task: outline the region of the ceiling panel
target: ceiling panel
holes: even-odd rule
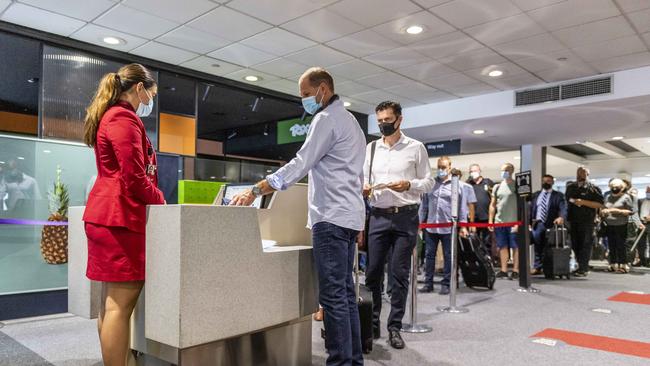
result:
[[[611,72],[650,65],[650,52],[642,52],[629,55],[622,56],[591,62],[591,65],[596,68],[600,72]]]
[[[414,0],[414,2],[422,6],[422,7],[429,8],[445,3],[450,1],[452,0]]]
[[[372,30],[387,38],[402,44],[409,44],[439,35],[452,32],[455,30],[454,28],[434,15],[427,11],[422,11],[417,13],[398,19],[373,27]],[[406,32],[407,27],[417,25],[425,29],[419,34],[410,34]]]
[[[399,47],[398,43],[387,39],[372,30],[365,30],[360,32],[343,37],[333,41],[328,42],[327,45],[346,53],[359,57],[381,52],[389,49]]]
[[[298,85],[295,81],[285,79],[278,79],[280,80],[275,80],[267,82],[264,82],[260,84],[262,87],[271,89],[276,90],[290,95],[299,96]]]
[[[335,83],[335,89],[336,93],[339,93],[343,95],[351,95],[364,93],[372,91],[376,89],[376,88],[361,84],[357,82],[349,81],[343,81],[345,82]]]
[[[238,12],[222,6],[209,12],[193,21],[188,24],[189,26],[218,36],[233,41],[237,41],[246,38],[270,28],[270,25]]]
[[[186,26],[182,26],[157,38],[158,42],[190,51],[202,54],[224,47],[231,42],[213,34],[201,31],[197,29]]]
[[[521,74],[527,74],[528,72],[522,68],[515,64],[510,62],[504,62],[504,63],[492,65],[494,69],[497,69],[503,72],[503,77],[508,77]],[[464,73],[469,76],[478,80],[485,82],[502,78],[500,77],[490,77],[487,73],[493,69],[491,68],[481,68],[483,67],[465,71]]]
[[[89,23],[71,35],[70,38],[117,50],[127,52],[142,45],[148,41],[146,39],[137,37]],[[110,45],[104,42],[103,39],[108,36],[116,37],[126,42],[115,45]]]
[[[638,36],[635,35],[598,43],[572,49],[573,51],[583,59],[588,62],[615,57],[642,52],[646,50],[646,46],[645,45]]]
[[[536,21],[548,30],[552,31],[610,17],[620,15],[620,12],[611,0],[568,0],[537,9],[529,12],[529,15]]]
[[[350,96],[355,99],[358,99],[372,105],[377,105],[385,101],[396,101],[402,103],[407,101],[414,102],[406,98],[388,92],[384,90],[376,90],[369,92]]]
[[[236,0],[228,2],[227,6],[238,10],[275,25],[279,25],[288,21],[299,17],[305,14],[321,8],[334,2],[337,0],[276,0],[270,1],[248,0]]]
[[[529,11],[534,9],[541,8],[553,4],[565,1],[567,0],[512,0],[512,2],[522,10]]]
[[[373,26],[417,12],[421,10],[421,8],[408,0],[343,0],[329,7],[329,9],[347,18],[367,27]]]
[[[130,8],[123,5],[118,5],[107,12],[93,22],[102,26],[138,36],[144,38],[152,39],[161,35],[179,26],[179,23],[151,15],[151,14]]]
[[[497,52],[513,60],[516,60],[533,56],[561,50],[565,48],[565,46],[548,33],[547,33],[519,40],[498,45],[494,47]]]
[[[253,85],[259,85],[262,83],[268,82],[281,79],[279,77],[269,74],[261,72],[257,70],[249,69],[243,69],[238,71],[224,75],[227,78],[241,82]],[[245,77],[251,75],[256,76],[261,79],[256,82],[250,82],[244,79]]]
[[[477,83],[473,84],[465,85],[451,87],[447,91],[458,96],[463,97],[467,97],[496,92],[500,91],[499,90],[487,84],[483,83]]]
[[[535,73],[546,82],[556,82],[586,77],[596,75],[597,71],[591,66],[587,64],[582,65],[573,65],[569,64],[564,66],[550,69],[540,70]]]
[[[574,27],[567,28],[553,32],[556,37],[566,45],[571,48],[578,47],[585,45],[622,37],[632,35],[636,33],[627,21],[623,16],[619,16],[603,20],[589,23]]]
[[[432,87],[425,84],[419,83],[413,83],[406,85],[401,85],[385,88],[385,90],[393,94],[401,96],[420,102],[424,100],[428,100],[440,92],[436,89]]]
[[[495,45],[533,36],[546,31],[534,21],[526,14],[522,13],[509,17],[493,21],[465,29],[465,31],[471,36],[487,45]]]
[[[135,9],[178,23],[184,23],[197,17],[218,6],[219,5],[208,0],[194,0],[172,1],[148,0],[123,0],[123,4]]]
[[[632,12],[644,9],[650,8],[650,0],[616,0],[616,1],[623,10],[625,12]]]
[[[521,10],[512,4],[511,0],[483,0],[479,1],[471,0],[455,0],[435,7],[431,9],[432,12],[459,28],[465,28],[521,13]]]
[[[389,71],[357,79],[356,81],[361,84],[365,85],[379,89],[387,88],[393,86],[406,84],[412,81],[411,80],[401,75]]]
[[[232,63],[248,67],[260,63],[276,58],[276,56],[238,43],[233,44],[208,54],[209,56]]]
[[[287,56],[284,58],[307,65],[320,66],[325,67],[337,64],[351,60],[353,57],[323,45],[317,45]]]
[[[240,42],[240,43],[277,56],[281,56],[299,51],[312,46],[316,45],[316,43],[308,39],[278,28],[272,28]]]
[[[201,56],[180,65],[184,67],[214,75],[222,76],[243,69],[241,66],[229,63],[209,57],[205,56]]]
[[[464,71],[481,67],[502,63],[506,61],[504,57],[487,48],[483,48],[471,51],[452,56],[438,60],[442,63],[458,71]]]
[[[639,11],[627,14],[628,16],[636,28],[640,33],[650,32],[650,8],[645,10]]]
[[[417,64],[421,64],[430,60],[429,58],[407,47],[401,47],[378,53],[364,57],[365,60],[388,69],[394,69],[401,68]]]
[[[342,77],[351,80],[357,79],[366,76],[384,71],[385,70],[380,67],[362,60],[356,59],[327,68],[329,69],[327,70],[333,74],[333,75]]]
[[[0,0],[0,13],[6,9],[12,2],[11,0]]]
[[[88,21],[92,20],[107,10],[116,5],[116,1],[108,0],[95,0],[91,1],[83,0],[59,0],[55,1],[49,0],[21,0],[20,2],[42,9],[47,10],[81,20]],[[2,9],[2,5],[0,5],[0,12]]]
[[[129,52],[131,53],[156,60],[176,65],[186,62],[198,56],[198,54],[176,48],[156,42],[149,42]]]
[[[322,9],[291,21],[280,26],[285,29],[309,38],[318,42],[327,42],[362,30],[364,27],[328,9]],[[334,24],[337,26],[332,26]]]
[[[441,76],[457,72],[453,69],[436,61],[429,61],[424,63],[401,68],[395,70],[396,72],[409,77],[415,80],[423,80]]]
[[[54,13],[18,3],[14,3],[4,12],[0,18],[1,20],[40,30],[65,36],[68,36],[84,26],[86,23],[82,21]]]
[[[435,59],[438,59],[473,50],[479,49],[483,47],[480,43],[461,32],[454,32],[429,39],[412,44],[408,46],[416,51]]]
[[[434,87],[441,90],[449,91],[451,88],[465,85],[469,85],[478,83],[478,81],[462,73],[455,73],[442,76],[424,80],[424,84],[425,83]]]
[[[529,73],[521,73],[518,74],[496,78],[487,79],[481,79],[486,83],[495,87],[502,90],[510,90],[533,86],[543,84],[545,81]]]
[[[274,60],[259,64],[252,67],[253,69],[262,71],[263,72],[281,77],[286,77],[304,72],[310,67],[305,65],[295,62],[280,58]]]
[[[578,56],[569,49],[563,49],[561,50],[552,52],[541,55],[536,55],[521,59],[516,60],[517,64],[529,71],[534,72],[541,70],[545,70],[562,67],[565,63],[574,64],[584,64]]]

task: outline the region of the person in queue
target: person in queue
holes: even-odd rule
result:
[[[452,197],[451,158],[444,156],[437,160],[437,173],[432,190],[423,195],[419,213],[420,222],[429,223],[452,223]],[[425,244],[425,276],[424,285],[418,291],[424,293],[430,293],[434,291],[433,282],[435,270],[435,262],[437,249],[440,242],[442,243],[444,260],[444,276],[441,284],[440,295],[449,295],[451,275],[451,246],[452,228],[448,227],[440,228],[426,228],[423,232]],[[468,209],[466,198],[460,185],[458,190],[459,198],[459,222],[468,222]],[[467,228],[461,228],[459,233],[463,236],[468,236]]]
[[[473,187],[469,184],[461,180],[463,175],[461,170],[456,168],[452,168],[451,173],[452,176],[458,176],[460,180],[459,182],[459,186],[463,193],[467,205],[468,211],[468,222],[472,223],[476,221],[475,220],[476,207],[477,199]],[[475,232],[475,228],[471,227],[469,231],[471,232]]]
[[[575,274],[583,277],[589,275],[589,261],[591,258],[592,249],[594,241],[594,232],[597,210],[603,207],[604,198],[601,190],[589,181],[589,170],[584,167],[579,167],[576,172],[576,181],[568,183],[566,187],[565,196],[568,202],[567,215],[567,220],[569,224],[569,228],[572,247],[578,263],[578,268]]]
[[[401,349],[406,346],[400,334],[407,299],[412,252],[415,246],[419,223],[418,212],[422,194],[429,191],[433,187],[427,150],[422,143],[406,136],[400,129],[403,119],[401,106],[398,102],[387,101],[379,104],[375,110],[380,131],[384,137],[368,144],[364,169],[364,196],[369,197],[371,206],[371,214],[369,223],[368,246],[369,264],[366,273],[366,285],[373,293],[373,338],[380,338],[380,315],[382,306],[381,285],[384,275],[384,264],[388,256],[390,270],[388,275],[392,277],[390,298],[391,308],[387,324],[389,336],[388,341],[393,348]],[[370,158],[374,149],[372,171],[370,174]],[[370,182],[374,185],[385,185],[385,187],[373,189]]]
[[[352,114],[346,110],[341,99],[334,92],[334,81],[329,72],[319,66],[306,70],[299,80],[299,90],[306,113],[314,115],[305,142],[292,160],[277,171],[256,184],[252,189],[244,191],[233,198],[231,205],[249,206],[259,196],[286,189],[308,174],[308,226],[312,231],[314,258],[319,280],[319,301],[325,312],[324,325],[327,336],[325,343],[328,353],[327,365],[362,365],[363,361],[357,301],[352,277],[355,248],[358,233],[364,229],[363,174],[366,140],[358,122]]]
[[[98,328],[104,366],[126,365],[129,346],[129,330],[130,318],[145,280],[145,241],[146,205],[165,204],[163,193],[157,187],[156,156],[141,119],[151,113],[157,90],[156,82],[150,71],[140,64],[129,64],[121,68],[115,73],[106,74],[101,80],[95,95],[87,110],[84,127],[84,140],[87,145],[94,148],[98,177],[90,193],[83,217],[88,245],[87,278],[102,282],[102,300],[98,320]]]
[[[547,229],[552,228],[556,225],[564,225],[567,214],[567,204],[564,195],[560,192],[553,189],[555,178],[549,174],[545,174],[542,178],[542,190],[538,191],[533,194],[530,202],[531,208],[530,222],[535,253],[533,268],[530,274],[537,275],[543,273],[544,250],[547,242],[546,233]]]
[[[490,215],[489,224],[500,223],[515,222],[518,220],[517,197],[515,183],[513,179],[514,173],[514,165],[510,163],[505,163],[501,168],[501,172],[502,182],[494,187],[489,212]],[[509,278],[514,280],[519,278],[519,262],[517,236],[518,228],[518,224],[511,227],[498,227],[489,229],[495,232],[497,248],[499,249],[500,263],[500,270],[495,277],[499,278]],[[510,254],[510,250],[512,250],[513,260],[513,271],[511,276],[508,275],[508,261]]]
[[[637,249],[639,261],[633,264],[636,266],[650,267],[650,242],[649,244],[650,236],[646,229],[639,240]],[[639,214],[640,220],[643,225],[643,228],[647,228],[650,223],[650,186],[647,186],[645,191],[644,198],[639,201]]]
[[[473,188],[476,199],[474,219],[473,222],[478,223],[485,224],[489,222],[489,210],[491,199],[491,194],[494,184],[494,183],[491,179],[483,177],[479,164],[473,163],[469,168],[470,176],[467,181]],[[472,228],[471,230],[475,232],[481,242],[482,242],[486,249],[487,253],[492,253],[492,242],[490,232],[488,228]]]
[[[628,216],[628,228],[625,246],[626,258],[626,265],[628,269],[630,264],[634,262],[636,257],[634,252],[631,249],[638,236],[645,227],[639,216],[639,192],[632,184],[630,180],[626,179],[622,179],[625,185],[624,193],[628,194],[632,199],[633,203],[632,210],[633,210],[632,214]]]
[[[622,179],[614,178],[609,181],[610,194],[608,194],[604,202],[604,207],[600,213],[606,224],[606,232],[609,248],[609,255],[610,271],[620,273],[629,273],[628,258],[626,244],[629,218],[634,212],[634,202],[632,197],[627,193],[625,193],[626,185]]]

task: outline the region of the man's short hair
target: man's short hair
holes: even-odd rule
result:
[[[480,170],[481,170],[480,165],[477,163],[472,163],[471,165],[470,163],[469,169],[471,170],[472,167],[476,167]]]
[[[550,174],[544,174],[542,177],[542,179],[546,178],[550,178],[554,181],[555,180],[554,176],[553,176]]]
[[[391,109],[396,117],[400,117],[402,114],[402,108],[399,102],[391,101],[384,101],[379,104],[375,109],[376,113],[387,109]]]
[[[511,163],[505,163],[506,169],[512,172],[514,172],[515,168],[513,164]]]
[[[334,83],[333,78],[329,72],[325,69],[321,67],[311,67],[303,73],[300,79],[306,78],[312,87],[318,87],[321,83],[325,83],[333,93],[334,91]]]
[[[451,165],[451,160],[449,156],[441,156],[438,160],[438,162],[445,161],[447,161],[450,167]]]
[[[451,170],[451,174],[454,176],[458,176],[459,178],[462,177],[462,172],[461,170],[456,168],[452,168]]]

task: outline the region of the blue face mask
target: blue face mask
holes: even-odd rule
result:
[[[145,92],[150,99],[148,104],[144,104],[141,100],[140,103],[136,111],[136,114],[140,117],[148,117],[151,113],[153,109],[154,105],[154,101],[152,95],[151,97],[146,89],[145,88]]]
[[[502,171],[501,173],[501,177],[504,179],[509,179],[510,177],[510,173],[507,171]]]
[[[324,95],[321,97],[320,102],[316,102],[316,98],[318,94],[318,90],[316,94],[317,95],[304,98],[302,98],[302,103],[304,110],[308,113],[312,115],[316,113],[322,106],[322,101],[324,97]]]
[[[437,176],[440,178],[445,178],[448,174],[447,170],[442,169],[438,169]]]

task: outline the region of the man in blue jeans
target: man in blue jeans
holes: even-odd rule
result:
[[[358,308],[352,276],[354,253],[357,235],[364,227],[365,206],[362,198],[363,180],[363,170],[366,143],[364,135],[355,117],[344,108],[342,100],[334,93],[334,80],[324,68],[310,68],[299,79],[299,89],[305,111],[314,115],[304,144],[291,161],[277,171],[256,184],[251,190],[245,191],[233,198],[231,205],[250,205],[257,196],[271,193],[275,190],[284,190],[309,174],[309,198],[308,226],[312,229],[314,258],[319,279],[319,302],[325,310],[324,326],[327,333],[326,345],[329,355],[326,365],[363,365]]]
[[[445,156],[438,159],[437,164],[437,174],[432,190],[423,195],[419,213],[420,222],[433,223],[452,223],[451,166],[451,159]],[[433,292],[433,281],[435,269],[435,261],[438,244],[442,243],[444,258],[444,275],[441,285],[440,295],[449,295],[451,274],[451,236],[452,228],[446,227],[444,228],[428,228],[423,231],[425,243],[425,278],[424,285],[418,292],[427,293]],[[468,216],[468,203],[459,183],[459,222],[467,222]],[[467,237],[467,229],[461,227],[460,234]]]

